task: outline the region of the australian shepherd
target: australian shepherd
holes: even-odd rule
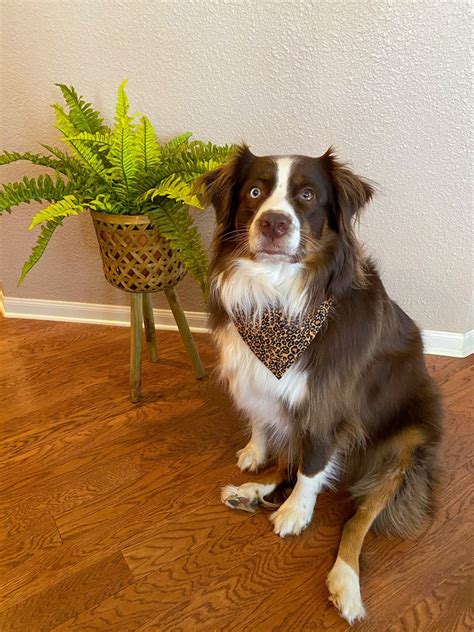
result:
[[[420,332],[412,320],[387,294],[373,261],[364,253],[352,226],[375,192],[371,183],[356,175],[335,157],[332,148],[319,158],[295,155],[257,157],[242,145],[232,162],[204,176],[205,200],[215,208],[217,223],[210,273],[210,321],[219,352],[219,371],[238,409],[250,420],[251,439],[237,454],[240,469],[255,472],[273,458],[278,465],[273,476],[264,481],[224,487],[221,498],[229,507],[253,510],[258,504],[270,505],[273,494],[291,481],[292,491],[270,517],[276,535],[298,535],[311,521],[318,494],[326,487],[339,486],[350,491],[357,509],[344,527],[337,558],[327,580],[330,598],[349,624],[365,616],[359,582],[359,557],[365,535],[372,526],[387,533],[410,536],[424,526],[432,513],[434,484],[437,478],[436,453],[440,438],[441,410],[438,392],[426,369]]]

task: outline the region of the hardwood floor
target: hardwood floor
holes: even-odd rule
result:
[[[143,363],[143,402],[136,406],[129,401],[128,374],[129,331],[125,328],[34,321],[0,320],[0,523],[1,527],[0,592],[0,630],[25,632],[60,631],[281,631],[342,631],[350,629],[327,600],[325,579],[335,557],[343,522],[351,513],[350,500],[343,494],[325,493],[319,498],[312,525],[298,538],[281,539],[273,534],[265,510],[253,515],[229,511],[219,500],[219,488],[226,482],[240,483],[251,478],[238,472],[234,455],[245,439],[241,420],[212,380],[197,382],[177,333],[158,332],[160,364]],[[472,358],[457,359],[428,356],[429,369],[443,390],[447,412],[442,457],[445,470],[436,521],[418,541],[391,540],[368,533],[362,561],[362,589],[369,619],[354,628],[363,632],[449,632],[474,628],[473,596],[472,451]],[[211,368],[215,356],[208,335],[195,337],[206,368]]]

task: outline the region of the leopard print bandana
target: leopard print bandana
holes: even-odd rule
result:
[[[308,347],[326,321],[330,310],[334,302],[332,297],[324,300],[318,309],[310,312],[301,319],[290,319],[284,311],[278,308],[269,308],[264,311],[261,320],[256,321],[250,316],[238,315],[233,321],[240,335],[255,355],[278,379],[294,364]]]

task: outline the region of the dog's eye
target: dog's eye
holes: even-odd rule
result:
[[[257,187],[252,187],[249,192],[251,197],[253,198],[257,198],[260,197],[261,193],[261,190]]]
[[[314,197],[314,193],[311,189],[307,188],[306,188],[302,190],[299,195],[303,200],[308,201],[312,200]]]

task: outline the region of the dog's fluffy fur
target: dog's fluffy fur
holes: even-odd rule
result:
[[[374,193],[374,187],[337,160],[331,149],[318,159],[300,156],[256,157],[243,145],[232,162],[204,176],[205,200],[215,208],[217,223],[210,274],[210,319],[220,355],[220,371],[238,408],[248,416],[253,434],[249,442],[239,453],[239,467],[254,471],[263,466],[271,455],[284,464],[271,489],[291,478],[297,481],[291,494],[271,518],[279,535],[297,534],[309,524],[318,492],[325,486],[337,484],[350,490],[359,508],[345,526],[337,560],[328,578],[329,596],[350,623],[364,616],[358,581],[358,560],[363,538],[371,525],[391,534],[411,535],[426,523],[433,506],[433,489],[437,474],[436,451],[440,436],[441,411],[438,393],[425,368],[420,330],[398,305],[388,297],[373,261],[364,254],[351,226]],[[232,323],[236,311],[258,319],[266,307],[282,307],[293,319],[320,305],[327,296],[335,300],[328,321],[300,358],[279,381],[251,352]],[[237,496],[251,495],[254,503],[271,488],[254,484],[250,492],[237,487]]]

